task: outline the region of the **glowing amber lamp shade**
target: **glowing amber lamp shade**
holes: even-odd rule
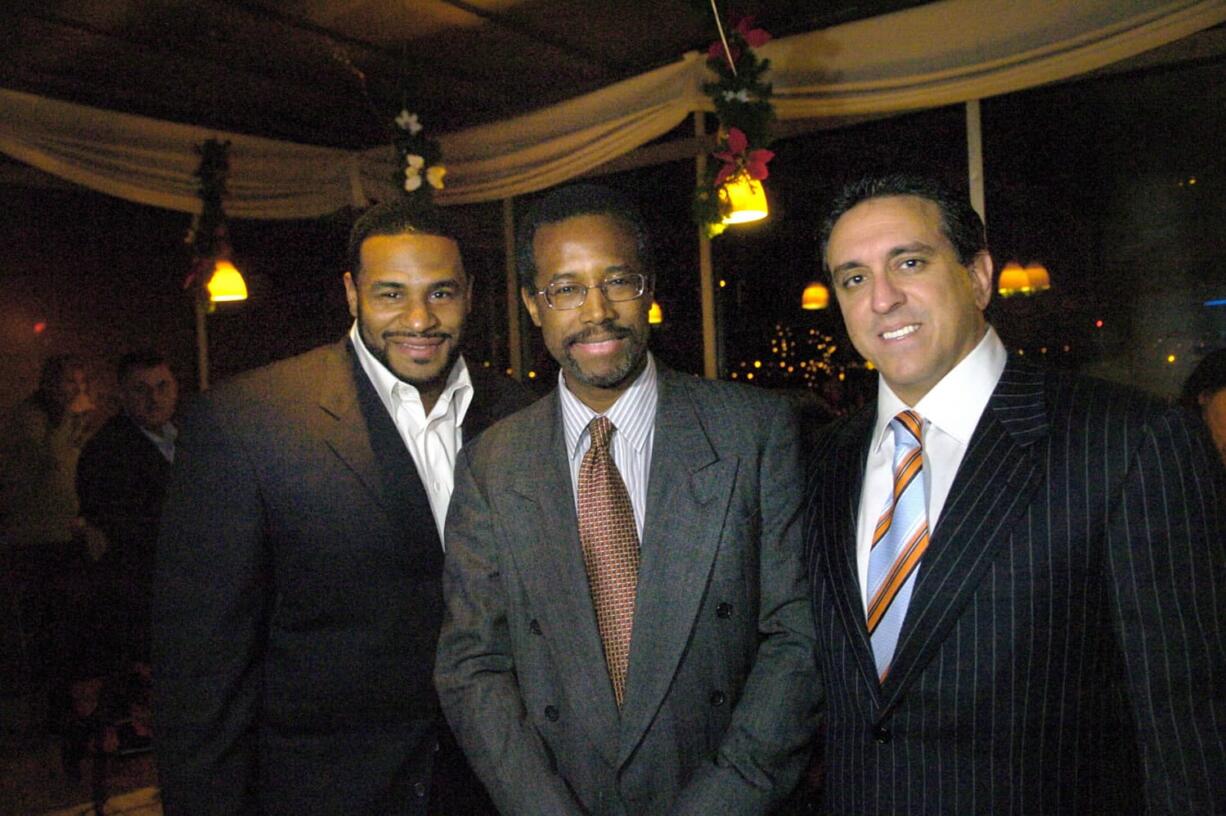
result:
[[[998,290],[1001,296],[1006,297],[1021,293],[1022,294],[1029,293],[1031,289],[1030,279],[1026,271],[1017,262],[1009,261],[1001,270],[998,283]]]
[[[210,301],[215,302],[238,301],[246,300],[248,296],[247,288],[243,277],[234,265],[229,260],[218,260],[214,267],[213,273],[207,284],[207,289]]]
[[[726,205],[722,223],[727,224],[739,224],[752,222],[766,218],[769,212],[764,186],[761,182],[753,179],[746,173],[741,173],[724,183],[720,190],[721,201]]]
[[[649,309],[648,316],[648,323],[651,325],[658,325],[663,323],[663,311],[657,301],[653,300]]]
[[[1037,292],[1046,290],[1050,288],[1050,280],[1049,273],[1043,265],[1038,263],[1033,263],[1026,266],[1024,270],[1027,276],[1029,285],[1033,292]]]
[[[824,284],[815,281],[807,285],[803,292],[801,308],[805,310],[819,310],[827,308],[829,303],[829,290]]]

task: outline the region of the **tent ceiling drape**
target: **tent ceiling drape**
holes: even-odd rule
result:
[[[881,115],[957,103],[1067,79],[1162,46],[1226,21],[1226,0],[946,0],[770,42],[759,52],[772,60],[777,113],[782,120],[843,120],[850,116]],[[200,208],[196,188],[197,145],[211,137],[232,142],[227,212],[241,218],[307,218],[393,196],[391,146],[358,151],[302,145],[102,110],[0,88],[0,151],[39,169],[90,188],[136,202],[190,213]],[[708,75],[703,56],[689,52],[673,63],[545,109],[441,136],[450,184],[439,199],[450,204],[486,201],[530,193],[585,174],[671,131],[692,112],[711,108],[700,87]]]

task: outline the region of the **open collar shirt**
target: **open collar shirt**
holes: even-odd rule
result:
[[[463,441],[462,424],[473,396],[473,386],[463,356],[457,358],[449,373],[443,391],[427,417],[418,389],[400,380],[369,351],[361,337],[355,321],[349,335],[360,364],[374,386],[412,457],[427,495],[441,542],[450,498],[454,485],[454,464]]]
[[[156,446],[161,454],[169,463],[174,464],[175,448],[178,432],[177,427],[171,422],[166,423],[156,432],[151,431],[132,419],[133,424]]]
[[[605,413],[616,429],[611,438],[611,453],[630,497],[640,543],[644,530],[648,480],[654,437],[654,423],[658,399],[657,372],[652,355],[648,353],[645,367],[638,377]],[[578,476],[583,457],[591,445],[588,424],[599,415],[572,394],[566,386],[564,372],[559,372],[558,389],[576,507],[578,502]]]
[[[988,326],[984,336],[977,346],[912,407],[923,419],[923,464],[929,531],[935,531],[945,502],[974,430],[1005,368],[1007,352],[993,328]],[[884,380],[879,380],[876,420],[871,439],[858,515],[856,546],[858,572],[865,609],[868,601],[867,576],[873,531],[890,498],[893,488],[894,437],[889,427],[892,419],[900,412],[909,408],[889,387]]]

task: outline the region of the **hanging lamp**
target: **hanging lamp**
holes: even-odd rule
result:
[[[213,270],[206,287],[210,301],[215,303],[222,302],[242,301],[247,299],[248,295],[246,283],[238,269],[228,259],[218,258],[215,263]]]
[[[822,283],[817,280],[808,284],[803,291],[802,298],[801,308],[805,310],[821,310],[828,307],[830,295],[827,287]]]
[[[998,282],[998,292],[1003,297],[1008,297],[1018,294],[1028,294],[1031,288],[1029,276],[1019,263],[1010,260],[1001,270]]]
[[[769,211],[764,185],[759,181],[754,179],[746,172],[741,172],[724,183],[720,190],[721,203],[726,203],[726,212],[720,220],[725,224],[742,224],[757,221],[768,217]]]

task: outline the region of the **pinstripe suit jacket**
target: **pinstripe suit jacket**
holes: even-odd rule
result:
[[[1178,414],[1120,386],[1037,370],[1011,359],[976,428],[926,552],[889,675],[883,685],[876,678],[855,563],[855,523],[874,408],[832,426],[819,439],[810,475],[805,527],[821,671],[827,691],[826,808],[838,814],[933,813],[1226,813],[1226,667],[1223,487],[1202,442]]]

